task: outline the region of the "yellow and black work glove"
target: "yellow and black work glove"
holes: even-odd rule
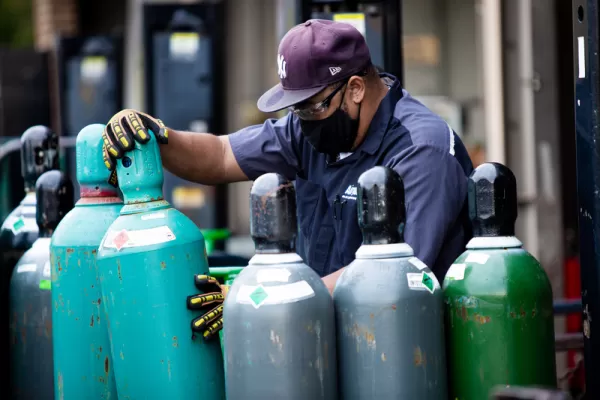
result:
[[[142,144],[147,143],[150,139],[148,130],[151,130],[155,135],[158,142],[165,145],[168,141],[168,130],[162,121],[146,114],[132,109],[125,109],[114,115],[106,126],[103,135],[103,156],[106,167],[113,172],[116,165],[116,160],[122,158],[124,153],[133,149],[136,141]]]
[[[187,308],[191,310],[202,310],[206,311],[203,315],[193,320],[191,325],[193,332],[202,334],[204,339],[209,339],[216,335],[223,327],[223,303],[229,286],[221,285],[216,278],[206,275],[195,275],[194,281],[197,288],[205,294],[188,296],[187,301]]]

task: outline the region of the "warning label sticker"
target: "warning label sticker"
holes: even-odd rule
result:
[[[439,287],[434,277],[429,274],[425,272],[419,273],[407,273],[408,287],[412,290],[426,290],[430,292],[430,293],[434,293],[435,289]]]
[[[148,246],[168,242],[176,239],[174,234],[168,226],[161,226],[158,227],[140,230],[130,230],[112,231],[107,234],[103,247],[106,248],[114,248],[119,251],[125,248]]]
[[[249,285],[245,285],[241,286],[236,298],[236,302],[242,304],[251,304],[254,308],[258,308],[264,305],[275,305],[296,302],[310,298],[315,296],[314,290],[305,280],[277,286]]]

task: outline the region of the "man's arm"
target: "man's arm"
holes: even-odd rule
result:
[[[233,153],[228,136],[217,136],[205,133],[198,133],[170,130],[168,144],[161,146],[161,156],[165,168],[175,175],[187,180],[207,185],[243,181],[249,180],[238,163]]]
[[[467,197],[467,177],[460,164],[449,151],[435,146],[427,145],[417,145],[409,148],[405,154],[400,155],[396,161],[391,167],[402,177],[405,189],[405,201],[407,218],[404,235],[405,240],[413,249],[416,256],[433,270],[443,244],[450,229],[460,214]]]
[[[161,154],[164,165],[169,171],[184,179],[203,184],[214,184],[253,180],[264,173],[275,172],[283,175],[287,178],[294,180],[299,163],[298,137],[300,130],[298,120],[289,114],[278,120],[270,119],[259,125],[247,127],[229,135],[217,136],[211,134],[176,131],[170,130],[168,144],[161,146]]]

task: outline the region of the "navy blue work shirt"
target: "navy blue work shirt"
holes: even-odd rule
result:
[[[443,279],[448,268],[463,251],[471,235],[467,212],[467,178],[474,168],[462,142],[445,121],[403,90],[396,78],[388,74],[379,74],[390,89],[377,110],[362,144],[345,158],[333,160],[328,156],[317,152],[303,137],[298,118],[292,112],[283,118],[267,120],[264,124],[248,127],[229,135],[230,144],[239,166],[251,181],[263,174],[274,172],[296,181],[297,209],[299,229],[297,251],[304,261],[321,276],[326,276],[351,263],[362,242],[362,237],[357,218],[357,180],[362,173],[375,166],[387,166],[397,171],[404,181],[407,218],[405,229],[405,240],[414,250],[417,257],[430,267],[439,279]]]

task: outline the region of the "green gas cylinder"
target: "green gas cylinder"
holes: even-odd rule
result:
[[[448,270],[443,284],[448,352],[450,399],[475,400],[487,399],[492,389],[498,385],[556,387],[556,377],[552,291],[549,279],[537,260],[522,247],[522,243],[515,236],[515,223],[517,216],[517,201],[516,180],[511,170],[499,163],[486,163],[479,166],[470,176],[468,182],[468,206],[474,237],[467,245],[467,249]]]
[[[187,399],[195,396],[208,399],[224,399],[223,361],[218,340],[206,341],[201,337],[193,335],[190,330],[191,321],[198,315],[186,308],[187,295],[198,292],[194,282],[194,275],[209,273],[203,236],[194,223],[164,200],[162,189],[163,173],[159,147],[152,133],[151,140],[143,145],[138,143],[117,164],[116,170],[125,205],[105,236],[99,248],[97,261],[102,291],[102,302],[107,312],[115,376],[119,398],[144,399]]]
[[[117,395],[112,365],[112,360],[104,310],[101,306],[101,293],[96,264],[97,249],[110,224],[118,217],[123,202],[118,196],[118,189],[107,183],[110,174],[104,165],[102,157],[102,135],[104,124],[87,125],[76,137],[76,173],[80,188],[80,199],[59,225],[53,235],[50,248],[52,280],[53,320],[54,372],[55,399],[74,400],[84,397],[96,399],[116,399]]]
[[[11,356],[10,358],[11,388],[8,398],[13,400],[44,399],[54,399],[53,381],[52,306],[50,277],[51,273],[50,262],[50,239],[58,224],[73,207],[73,185],[66,175],[58,170],[51,170],[41,175],[36,183],[36,219],[38,227],[38,238],[18,262],[13,272],[10,283],[10,303],[11,307],[10,320]]]

